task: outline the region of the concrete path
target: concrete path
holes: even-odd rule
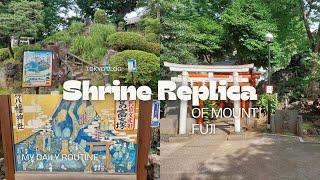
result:
[[[161,143],[161,179],[180,180],[191,180],[195,179],[200,180],[214,180],[218,179],[233,180],[267,180],[288,179],[300,180],[309,179],[311,180],[320,178],[320,144],[302,144],[294,138],[287,137],[269,136],[249,133],[245,136],[230,136],[227,141],[227,136],[219,135],[200,135],[193,137],[189,140],[181,143]]]

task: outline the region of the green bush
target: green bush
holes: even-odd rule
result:
[[[144,51],[152,53],[158,56],[160,56],[160,44],[158,43],[147,43],[145,46]]]
[[[143,85],[147,84],[154,79],[154,77],[158,75],[160,70],[160,58],[155,55],[154,54],[138,50],[127,50],[120,52],[113,56],[110,60],[110,66],[115,69],[120,69],[121,67],[121,71],[112,71],[110,72],[110,76],[112,80],[119,80],[126,83],[133,84],[130,82],[133,82],[132,78],[132,74],[128,72],[127,68],[128,68],[127,60],[132,58],[137,60],[137,72],[135,72],[135,83],[138,85]]]
[[[270,109],[272,113],[276,113],[275,112],[279,103],[277,98],[276,95],[272,94],[264,94],[260,95],[258,100],[257,103],[261,108],[262,110],[262,112],[267,113],[269,111],[268,106],[268,100],[270,100]]]
[[[140,50],[148,52],[155,54],[159,56],[160,54],[160,44],[158,43],[152,43],[147,41],[145,37],[137,33],[131,32],[119,32],[112,34],[108,39],[108,45],[112,48],[118,51],[129,50]]]
[[[145,33],[152,33],[159,34],[160,32],[160,20],[155,18],[145,18],[139,23],[143,26]]]
[[[97,9],[95,13],[94,14],[94,21],[95,23],[99,23],[103,24],[107,22],[107,18],[106,13],[105,11],[101,9]]]
[[[0,50],[0,61],[3,61],[10,58],[10,53],[8,48],[3,48],[1,49]]]
[[[108,44],[110,47],[119,51],[130,49],[135,50],[143,50],[145,47],[147,42],[145,38],[141,35],[137,33],[131,32],[119,32],[112,34],[108,39]]]
[[[158,35],[154,33],[148,33],[144,35],[146,36],[145,37],[148,42],[156,43],[160,43],[160,39]]]
[[[31,45],[24,45],[13,48],[14,55],[14,59],[18,62],[22,62],[24,53],[24,51],[31,50],[41,50],[42,48],[43,47],[39,44],[35,44]]]

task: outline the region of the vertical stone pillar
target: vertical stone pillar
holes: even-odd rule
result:
[[[236,100],[238,101],[234,101],[234,121],[235,131],[236,133],[240,133],[241,132],[240,117],[240,100]],[[237,72],[233,72],[233,84],[234,86],[238,86],[239,84],[239,73]]]
[[[187,126],[187,115],[188,101],[184,100],[180,100],[180,108],[179,125],[179,134],[186,134]],[[182,86],[188,86],[188,72],[184,71],[182,74]]]

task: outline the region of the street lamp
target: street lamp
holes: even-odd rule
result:
[[[271,86],[271,65],[270,61],[271,57],[271,52],[270,45],[272,42],[274,37],[273,36],[271,33],[267,33],[265,36],[265,40],[268,44],[268,86]],[[270,98],[268,98],[268,117],[267,128],[270,128],[271,116],[271,111],[270,106],[271,108]]]

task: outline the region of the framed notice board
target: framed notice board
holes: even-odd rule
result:
[[[116,103],[111,96],[107,96],[105,101],[67,101],[63,100],[61,95],[50,95],[17,94],[13,95],[0,97],[1,106],[4,110],[0,113],[1,123],[2,135],[5,145],[6,178],[14,179],[14,173],[38,173],[43,174],[71,172],[84,173],[96,173],[106,175],[135,175],[140,179],[146,179],[147,171],[149,141],[150,137],[150,120],[152,101],[147,101],[135,102],[133,129],[126,129],[119,131],[115,129],[116,117],[115,118]],[[140,107],[145,107],[142,112]]]

